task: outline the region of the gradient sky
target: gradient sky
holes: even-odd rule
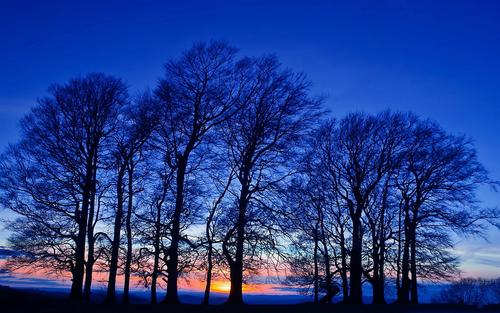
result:
[[[271,1],[203,1],[67,1],[43,1],[1,0],[0,5],[0,148],[18,138],[17,122],[53,82],[64,82],[74,76],[93,71],[103,71],[123,78],[134,92],[155,84],[162,71],[162,64],[169,58],[177,55],[196,41],[225,40],[239,48],[242,54],[251,55],[274,52],[286,66],[306,73],[313,83],[315,93],[327,96],[325,104],[335,116],[358,110],[374,112],[388,108],[395,110],[410,110],[437,121],[450,132],[469,134],[475,141],[481,160],[495,179],[500,179],[500,122],[500,1]],[[491,229],[488,234],[489,242],[481,239],[459,238],[456,252],[461,256],[465,273],[471,275],[500,276],[500,231]],[[500,206],[500,194],[485,189],[480,192],[480,199],[488,206]],[[0,231],[0,245],[5,244],[6,231]],[[8,214],[0,211],[0,218]]]

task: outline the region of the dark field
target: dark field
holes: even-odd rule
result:
[[[288,305],[246,305],[240,306],[218,305],[211,305],[207,306],[187,304],[175,305],[168,305],[160,304],[156,305],[142,304],[121,305],[89,304],[77,304],[66,301],[64,296],[56,294],[23,290],[5,287],[0,287],[0,312],[52,312],[56,313],[63,312],[77,313],[84,312],[92,313],[109,312],[117,312],[124,313],[141,312],[198,313],[204,312],[223,313],[228,312],[247,313],[324,313],[328,312],[349,313],[354,312],[365,313],[404,312],[414,313],[425,312],[500,312],[500,306],[490,306],[482,308],[477,308],[469,306],[438,304],[404,305],[391,304],[387,305],[347,305],[343,304],[323,305],[314,305],[309,303]]]

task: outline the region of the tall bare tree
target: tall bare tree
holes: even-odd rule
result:
[[[234,209],[227,213],[228,226],[223,245],[223,253],[229,265],[231,286],[228,302],[238,304],[243,302],[242,291],[244,270],[252,263],[252,257],[258,249],[274,245],[272,234],[275,231],[270,223],[274,219],[272,207],[276,207],[271,194],[277,190],[281,182],[289,177],[295,170],[289,166],[296,158],[301,141],[318,115],[318,101],[309,97],[309,82],[301,75],[282,69],[275,57],[263,57],[254,62],[254,78],[257,91],[246,105],[224,125],[224,129],[230,165],[236,172],[236,183],[232,189]]]
[[[182,55],[178,60],[172,60],[165,65],[165,77],[160,81],[156,93],[164,107],[164,111],[160,135],[167,148],[172,154],[168,156],[170,166],[175,169],[175,208],[172,215],[171,241],[168,258],[168,272],[167,295],[164,302],[173,303],[178,303],[178,293],[177,280],[179,268],[179,246],[183,238],[181,232],[183,215],[186,211],[185,200],[186,176],[195,170],[203,155],[203,146],[214,127],[221,124],[237,112],[245,95],[247,81],[245,71],[247,61],[235,61],[236,50],[224,43],[218,42],[213,42],[209,44],[196,44]]]
[[[383,179],[388,174],[391,152],[394,146],[394,140],[384,137],[384,127],[385,119],[378,117],[361,114],[350,114],[339,122],[336,127],[331,127],[330,140],[331,147],[327,147],[326,170],[330,176],[330,181],[335,192],[348,209],[352,231],[352,242],[350,254],[349,296],[348,301],[352,303],[362,303],[362,291],[361,287],[363,274],[362,255],[362,246],[364,231],[362,216],[373,200],[376,191]]]
[[[49,90],[50,95],[42,99],[21,122],[22,133],[20,143],[11,148],[11,152],[4,156],[2,162],[2,202],[31,224],[31,229],[47,229],[39,236],[38,246],[25,245],[30,260],[45,265],[44,261],[48,258],[54,262],[65,264],[72,274],[71,300],[81,300],[82,290],[84,278],[87,229],[93,220],[89,217],[92,213],[96,187],[96,173],[103,143],[115,129],[118,109],[127,102],[127,89],[120,79],[97,73],[71,80],[66,84],[52,86]],[[19,242],[19,236],[24,236],[26,232],[14,227],[13,242]],[[53,237],[46,238],[52,245],[44,247],[43,234]]]
[[[397,174],[396,185],[401,203],[403,239],[401,262],[401,285],[398,291],[398,302],[409,303],[411,294],[411,303],[418,303],[418,294],[417,283],[419,263],[424,264],[433,260],[433,256],[440,256],[434,268],[439,268],[437,264],[455,264],[446,253],[434,254],[444,249],[425,249],[425,244],[422,240],[426,237],[427,244],[433,242],[428,235],[430,230],[435,238],[440,237],[441,244],[449,242],[448,235],[451,230],[460,234],[479,233],[481,221],[491,220],[499,216],[497,211],[481,209],[474,192],[480,185],[493,183],[488,177],[487,172],[478,160],[476,152],[470,141],[465,136],[457,136],[449,134],[435,123],[413,117],[414,121],[405,143],[406,147],[404,162]],[[424,258],[419,260],[419,253]]]
[[[114,151],[114,163],[116,170],[116,209],[114,213],[114,223],[108,284],[106,299],[107,302],[115,302],[116,277],[118,272],[118,266],[122,224],[125,222],[127,241],[126,254],[124,268],[125,279],[124,288],[124,302],[129,302],[130,269],[132,254],[132,247],[131,220],[133,208],[134,182],[134,171],[137,165],[142,159],[142,153],[143,147],[154,131],[155,131],[159,121],[159,112],[157,103],[150,95],[144,94],[139,97],[135,102],[128,106],[123,108],[121,116],[120,125],[114,137],[116,142],[112,148]],[[128,204],[126,212],[124,209],[126,199]]]

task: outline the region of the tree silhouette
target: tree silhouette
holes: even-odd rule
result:
[[[96,187],[96,180],[103,143],[115,129],[117,113],[120,107],[127,102],[127,91],[121,80],[98,73],[74,79],[63,85],[53,85],[49,90],[50,95],[42,99],[21,122],[22,131],[20,143],[11,147],[9,152],[2,158],[2,203],[20,215],[30,229],[23,230],[13,226],[21,232],[14,232],[13,239],[31,260],[43,266],[51,266],[46,260],[64,265],[72,274],[71,298],[75,300],[81,299],[86,263],[88,272],[92,273],[92,247],[89,247],[89,259],[85,262],[87,227],[92,232]],[[19,241],[28,231],[45,229],[40,234],[38,245],[24,245]],[[51,241],[50,245],[44,246],[45,239]],[[86,289],[88,298],[91,280]]]
[[[251,264],[255,251],[268,245],[273,247],[273,222],[276,218],[274,212],[273,193],[280,188],[280,184],[290,176],[295,170],[289,166],[297,159],[299,144],[311,124],[318,116],[318,101],[308,96],[309,83],[302,75],[280,69],[280,65],[274,57],[266,57],[254,61],[255,92],[248,103],[229,120],[225,123],[222,131],[226,141],[229,166],[235,169],[237,183],[234,187],[234,210],[227,212],[228,227],[223,243],[223,253],[229,265],[231,285],[228,302],[237,304],[243,302],[242,293],[243,275],[245,268]]]
[[[184,53],[180,59],[168,62],[165,66],[165,77],[160,82],[156,90],[156,94],[164,108],[160,132],[162,140],[172,154],[168,156],[170,166],[175,169],[175,206],[172,216],[171,239],[168,258],[168,273],[167,294],[165,302],[178,303],[178,293],[177,282],[179,259],[179,246],[184,237],[181,233],[183,214],[186,210],[185,201],[185,194],[186,176],[194,170],[203,154],[200,150],[215,126],[219,125],[237,112],[241,105],[238,101],[242,98],[246,83],[244,71],[247,62],[235,60],[235,49],[222,42],[213,42],[209,44],[196,44],[189,50]]]

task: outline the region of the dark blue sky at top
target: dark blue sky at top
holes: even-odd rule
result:
[[[500,1],[201,1],[42,1],[2,0],[0,4],[0,148],[17,139],[17,121],[35,102],[37,97],[44,96],[48,85],[54,82],[64,82],[71,77],[93,71],[102,71],[123,78],[134,92],[155,84],[162,71],[162,66],[168,58],[177,56],[195,41],[224,40],[239,48],[242,55],[276,54],[285,66],[306,73],[313,84],[313,92],[326,96],[325,104],[336,117],[352,111],[376,112],[388,108],[405,111],[410,110],[437,121],[451,132],[469,134],[475,141],[481,160],[496,179],[500,179],[500,45]],[[466,259],[477,248],[484,254],[500,253],[497,245],[476,241],[463,241],[460,250]],[[480,197],[488,205],[500,205],[500,195],[482,189]],[[500,232],[492,232],[492,241],[500,240]],[[500,275],[500,268],[489,265],[496,274]]]

